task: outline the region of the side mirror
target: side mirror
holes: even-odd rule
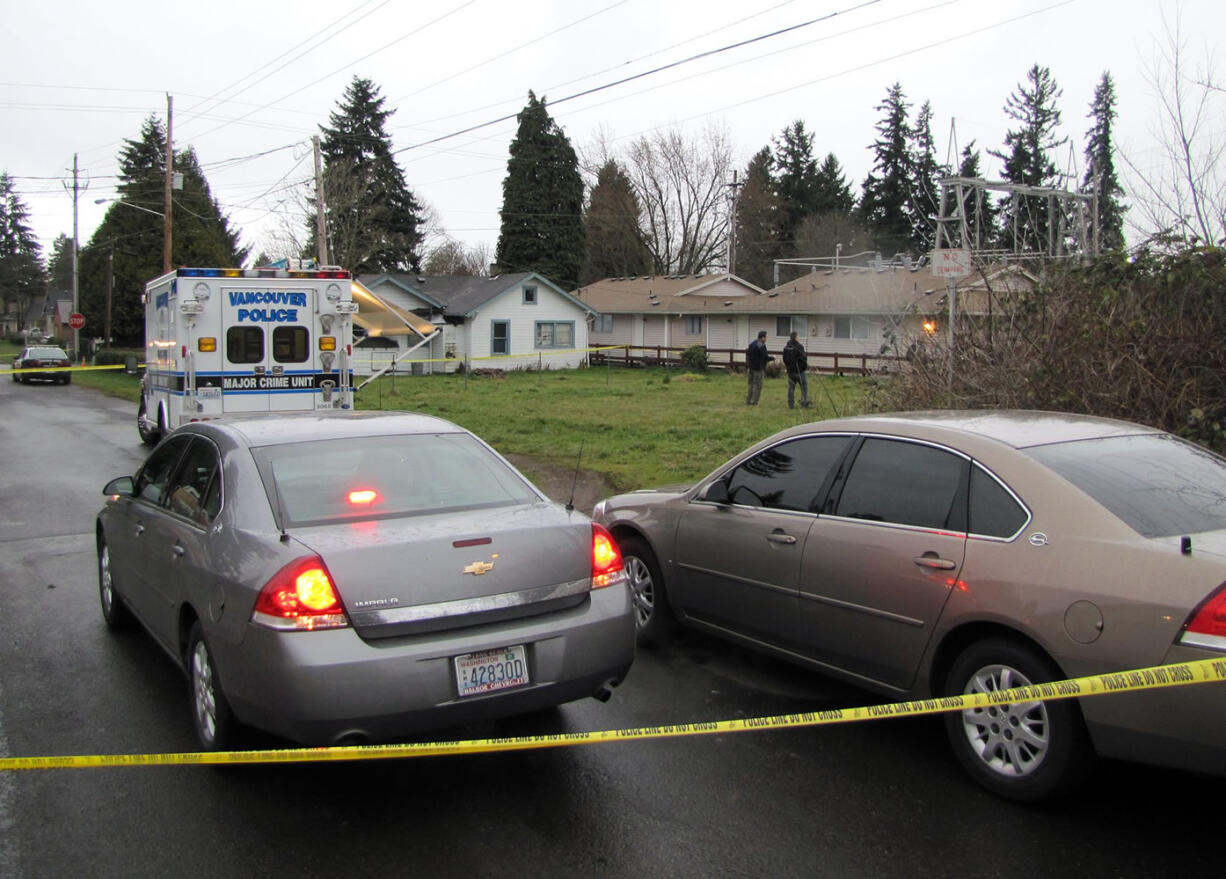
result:
[[[103,494],[114,497],[129,497],[133,495],[134,489],[133,477],[129,476],[123,476],[110,480],[103,489]]]
[[[726,504],[730,503],[727,483],[723,479],[719,479],[709,485],[702,494],[700,499],[710,502],[721,504]]]

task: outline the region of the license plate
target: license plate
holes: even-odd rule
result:
[[[525,685],[529,683],[525,649],[521,644],[500,649],[466,654],[454,658],[459,697],[483,694]]]

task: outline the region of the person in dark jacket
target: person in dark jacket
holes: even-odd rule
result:
[[[810,405],[807,388],[807,355],[803,345],[797,340],[797,331],[792,331],[783,351],[783,363],[787,372],[788,380],[788,408],[794,408],[794,393],[798,384],[801,390],[801,407],[807,409]]]
[[[766,366],[768,362],[774,359],[767,351],[765,341],[767,334],[765,330],[759,332],[756,339],[750,343],[745,352],[748,377],[747,405],[757,405],[761,394]]]

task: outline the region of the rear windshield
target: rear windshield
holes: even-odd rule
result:
[[[1092,439],[1034,447],[1022,450],[1080,488],[1144,537],[1151,538],[1193,534],[1226,528],[1226,460],[1198,446],[1165,434]]]
[[[252,449],[274,508],[285,526],[415,515],[525,503],[538,499],[531,487],[485,446],[466,433],[367,437],[269,446]]]
[[[67,354],[63,349],[56,347],[38,347],[29,349],[29,356],[33,358],[46,359],[67,359]]]

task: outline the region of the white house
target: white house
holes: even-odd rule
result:
[[[538,273],[518,273],[492,277],[436,276],[385,274],[359,276],[355,297],[361,309],[354,322],[367,334],[355,349],[355,369],[378,371],[394,360],[415,374],[455,371],[466,362],[471,369],[502,369],[574,368],[586,360],[589,343],[589,318],[594,310]]]

